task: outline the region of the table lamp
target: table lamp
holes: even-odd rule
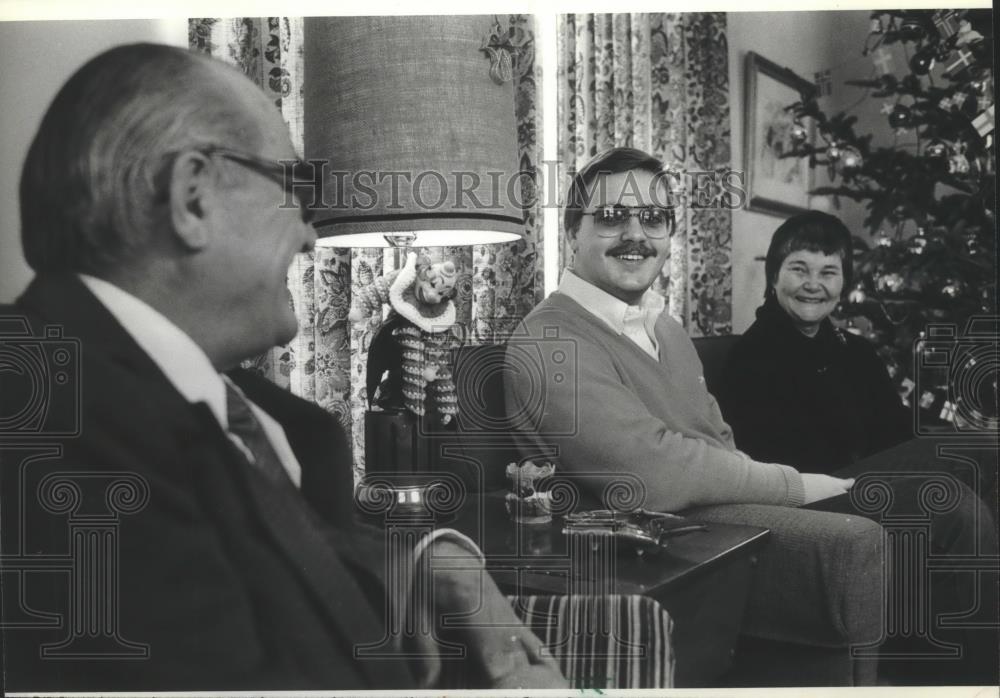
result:
[[[322,202],[313,201],[319,247],[397,247],[462,246],[517,241],[526,235],[521,197],[521,174],[518,170],[518,142],[512,79],[516,58],[525,45],[502,28],[498,20],[487,16],[389,16],[381,17],[318,17],[304,19],[303,135],[305,160],[323,163]],[[366,415],[367,482],[380,490],[373,495],[402,507],[424,507],[435,478],[420,475],[437,467],[430,464],[437,444],[410,412],[396,415],[370,411]]]
[[[323,199],[316,224],[319,245],[344,247],[457,246],[516,241],[524,236],[524,216],[520,199],[521,177],[519,170],[511,59],[518,49],[496,19],[483,16],[388,16],[384,17],[320,17],[304,19],[304,148],[306,160],[321,160],[328,168],[323,177]]]

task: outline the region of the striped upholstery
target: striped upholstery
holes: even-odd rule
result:
[[[509,596],[517,614],[543,642],[556,658],[564,674],[574,688],[661,688],[673,686],[674,656],[671,640],[672,622],[666,610],[652,598],[636,595],[574,596]]]

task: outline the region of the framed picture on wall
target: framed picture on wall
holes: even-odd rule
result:
[[[815,89],[813,83],[753,52],[748,52],[746,59],[744,130],[744,158],[749,210],[782,215],[788,215],[807,210],[809,203],[809,191],[812,186],[812,172],[807,158],[782,157],[796,147],[790,135],[794,124],[792,114],[784,108],[801,100],[803,94],[811,94]],[[808,131],[808,142],[812,143],[815,136],[813,124],[804,124]]]

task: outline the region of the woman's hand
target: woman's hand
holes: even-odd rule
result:
[[[801,473],[805,496],[803,504],[807,504],[846,493],[855,482],[854,478],[843,479],[816,473]]]

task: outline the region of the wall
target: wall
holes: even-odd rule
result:
[[[3,106],[4,117],[0,133],[0,232],[0,303],[12,301],[30,280],[33,274],[26,264],[21,250],[18,187],[25,154],[43,113],[63,82],[89,58],[116,44],[145,41],[187,46],[187,28],[185,18],[152,20],[17,22],[0,22],[0,60],[6,67],[0,74],[0,102]],[[58,205],[58,193],[53,191],[53,204]]]
[[[859,117],[857,132],[882,131],[891,138],[884,116],[880,114],[881,100],[865,99],[865,90],[843,85],[845,80],[870,77],[874,69],[871,59],[860,55],[870,23],[869,11],[844,11],[840,12],[740,12],[728,14],[729,66],[731,101],[733,167],[738,170],[744,169],[744,62],[748,51],[753,51],[811,81],[818,70],[831,69],[833,93],[819,102],[828,116],[847,107]],[[740,334],[753,322],[755,309],[761,304],[765,283],[763,258],[773,231],[785,218],[769,214],[740,210],[733,213],[733,331]],[[809,205],[839,215],[853,232],[862,232],[863,208],[851,201],[836,202],[815,196]],[[900,56],[893,66],[898,75],[905,64]],[[816,185],[823,182],[824,172],[816,170]]]

